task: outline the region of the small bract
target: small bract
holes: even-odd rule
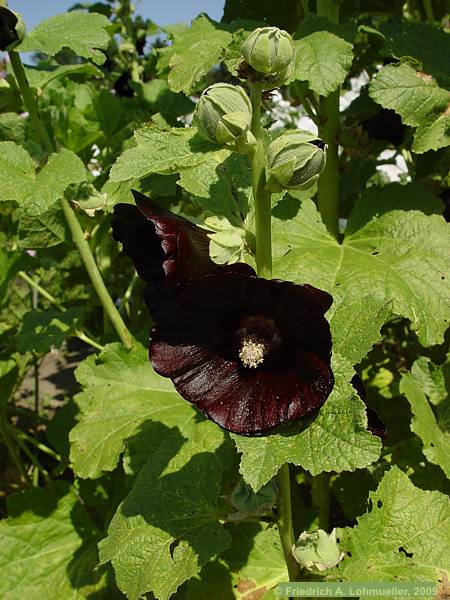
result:
[[[310,132],[301,130],[292,130],[284,133],[269,144],[267,155],[267,188],[273,191],[280,191],[284,189],[308,189],[316,182],[324,168],[326,160],[326,144]]]
[[[291,36],[287,32],[276,27],[265,27],[254,30],[245,41],[242,47],[242,53],[245,60],[255,71],[266,74],[277,73],[286,69],[292,61],[294,57],[294,46]]]
[[[194,122],[203,136],[213,142],[223,145],[229,145],[240,152],[247,152],[254,143],[253,135],[249,132],[252,116],[252,109],[250,100],[245,92],[241,87],[223,83],[218,83],[207,88],[200,97],[194,113]]]

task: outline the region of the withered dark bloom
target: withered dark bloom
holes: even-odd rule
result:
[[[242,435],[258,435],[269,431],[283,422],[308,416],[321,406],[333,388],[333,376],[330,366],[331,344],[330,330],[324,314],[333,302],[327,293],[307,285],[297,285],[289,282],[257,278],[252,268],[242,263],[213,271],[189,282],[178,295],[176,309],[169,319],[158,322],[152,331],[150,355],[153,366],[160,375],[171,378],[180,394],[225,429]]]
[[[215,267],[209,256],[209,239],[206,231],[187,220],[165,209],[143,194],[133,190],[136,206],[129,204],[117,204],[114,208],[114,216],[112,220],[113,238],[122,243],[124,251],[133,261],[138,275],[149,284],[145,293],[145,298],[150,309],[158,317],[160,312],[166,313],[170,303],[169,292],[193,278],[209,272]]]

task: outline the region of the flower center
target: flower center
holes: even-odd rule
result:
[[[269,349],[269,344],[263,339],[256,335],[252,334],[244,337],[241,341],[239,353],[239,357],[243,365],[248,368],[256,368],[263,363],[265,355],[266,355]]]

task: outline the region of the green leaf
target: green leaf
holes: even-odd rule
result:
[[[101,563],[111,561],[115,570],[117,584],[130,600],[137,600],[147,593],[152,591],[159,600],[168,600],[181,584],[200,571],[203,564],[229,546],[230,536],[220,524],[217,503],[219,499],[221,476],[221,464],[215,454],[224,439],[224,433],[208,421],[197,425],[195,431],[185,443],[179,433],[168,437],[151,456],[137,477],[130,493],[118,509],[109,526],[107,538],[101,541],[99,546]]]
[[[178,426],[182,432],[189,431],[197,414],[193,406],[180,397],[173,387],[171,381],[154,373],[149,362],[147,350],[141,346],[135,345],[132,350],[127,350],[119,344],[110,344],[100,355],[91,356],[81,363],[76,372],[77,379],[84,389],[75,397],[81,411],[80,421],[70,433],[72,466],[77,475],[84,478],[97,478],[105,471],[113,470],[116,466],[128,440],[138,433],[143,423],[148,420],[158,421],[168,426]]]
[[[22,199],[21,205],[25,205],[30,215],[41,215],[50,209],[58,200],[62,198],[64,192],[69,185],[83,181],[86,176],[84,166],[81,160],[72,151],[65,149],[61,149],[58,153],[52,154],[43,169],[38,173],[34,182],[26,197]]]
[[[20,217],[17,231],[18,239],[17,243],[19,248],[33,249],[53,247],[60,244],[68,239],[66,222],[62,210],[58,207],[53,207],[39,216],[29,215],[25,209]]]
[[[405,124],[416,128],[412,150],[417,153],[423,153],[450,145],[450,91],[439,87],[435,80],[428,74],[417,71],[407,64],[389,65],[382,68],[373,79],[369,87],[369,93],[371,97],[385,108],[391,109],[398,113]]]
[[[442,571],[450,576],[450,555],[448,551],[450,544],[450,504],[446,495],[435,491],[425,491],[415,487],[404,473],[394,466],[384,476],[377,490],[370,494],[371,510],[359,518],[356,527],[339,530],[340,548],[347,554],[334,576],[347,581],[436,581],[442,577]]]
[[[310,88],[319,95],[327,96],[343,83],[350,69],[353,58],[353,45],[329,31],[317,31],[299,39],[294,39],[295,54],[294,63],[294,73],[291,80],[307,81]]]
[[[35,175],[35,163],[25,149],[21,146],[11,141],[0,142],[0,170],[2,174],[0,181],[0,201],[12,201],[21,199],[26,196],[33,187]]]
[[[70,48],[79,56],[92,60],[97,64],[102,64],[105,60],[105,56],[99,49],[106,49],[111,38],[106,30],[110,25],[109,20],[103,15],[96,13],[87,13],[83,11],[71,11],[51,17],[42,22],[28,34],[19,46],[15,50],[22,52],[40,51],[52,56],[56,55],[62,48]]]
[[[76,327],[79,320],[81,318],[82,310],[78,308],[71,308],[63,312],[54,310],[48,310],[44,311],[32,310],[24,315],[20,329],[17,336],[17,348],[19,352],[23,353],[31,351],[41,354],[45,354],[50,350],[52,346],[59,348],[65,339],[71,335]]]
[[[0,408],[3,408],[8,402],[12,393],[13,393],[18,377],[18,372],[17,361],[12,358],[5,360],[0,360]]]
[[[9,518],[0,521],[0,595],[3,600],[16,600],[20,598],[26,598],[30,600],[61,600],[61,598],[81,599],[91,595],[102,598],[99,588],[103,587],[100,574],[92,572],[97,561],[95,544],[99,534],[90,517],[66,482],[55,482],[49,489],[35,488],[12,495],[8,500]]]
[[[447,243],[449,226],[440,215],[425,215],[442,209],[440,203],[426,186],[416,183],[407,185],[393,184],[381,188],[371,187],[363,193],[350,217],[345,238],[341,245],[327,232],[313,203],[306,199],[294,219],[286,220],[295,210],[295,201],[289,198],[280,202],[273,214],[281,219],[274,219],[274,276],[300,283],[306,282],[331,293],[334,303],[327,315],[331,323],[334,351],[348,357],[354,364],[360,361],[380,337],[378,326],[384,320],[387,306],[390,313],[408,317],[424,346],[440,343],[447,328],[450,303],[446,278],[450,269],[450,249]],[[344,322],[355,315],[355,321]]]
[[[301,466],[313,475],[326,471],[350,471],[368,466],[379,458],[381,447],[380,439],[370,434],[366,429],[367,422],[364,405],[349,382],[353,374],[351,366],[339,356],[334,355],[332,368],[335,375],[335,384],[332,392],[314,419],[307,428],[295,425],[282,432],[256,438],[249,438],[232,434],[238,451],[243,453],[240,470],[245,480],[256,491],[276,474],[281,466],[286,462]]]
[[[423,443],[423,453],[430,462],[441,467],[450,480],[450,433],[442,430],[436,421],[436,418],[425,394],[424,385],[412,375],[407,373],[403,375],[400,384],[400,392],[405,395],[410,404],[413,415],[411,426],[411,430],[419,436]]]
[[[226,25],[215,22],[205,15],[201,15],[192,21],[191,27],[176,30],[173,34],[173,44],[170,49],[168,84],[171,90],[175,92],[184,92],[188,94],[197,89],[199,83],[203,81],[209,70],[221,60],[223,51],[231,40],[232,36]]]
[[[85,180],[85,172],[83,163],[74,153],[66,149],[62,149],[57,153],[51,155],[47,163],[36,176],[34,170],[34,162],[25,149],[12,142],[0,142],[0,165],[2,172],[2,178],[0,182],[0,199],[15,201],[26,208],[28,214],[34,216],[43,214],[48,210],[62,197],[65,190],[70,184]]]
[[[112,167],[110,177],[110,182],[119,182],[134,179],[140,179],[154,173],[169,175],[183,169],[197,165],[209,158],[209,152],[218,152],[218,147],[204,140],[197,132],[196,128],[174,128],[167,131],[163,131],[156,128],[149,127],[135,131],[136,147],[125,150]]]
[[[25,119],[19,115],[13,112],[6,112],[0,115],[0,141],[12,141],[19,144],[25,141]]]
[[[251,187],[251,174],[247,157],[223,149],[209,153],[208,158],[198,165],[181,171],[178,184],[188,192],[193,195],[203,209],[211,212],[215,215],[223,215],[233,224],[239,226],[247,214],[249,198]]]
[[[56,79],[72,75],[101,76],[103,75],[99,69],[90,63],[86,63],[82,64],[75,64],[40,67],[35,67],[27,66],[26,71],[27,78],[30,86],[41,91],[51,82]]]
[[[230,548],[223,552],[220,558],[206,564],[199,575],[188,583],[186,595],[186,600],[209,600],[213,598],[217,600],[251,600],[251,598],[265,599],[268,591],[272,589],[280,582],[287,581],[288,576],[277,526],[272,527],[255,523],[243,523],[236,524],[227,524],[226,528],[233,538]]]
[[[447,395],[445,376],[445,371],[448,371],[449,363],[447,363],[443,366],[432,363],[430,359],[426,357],[419,357],[414,363],[411,368],[411,374],[419,384],[425,394],[433,405],[438,405],[444,400]]]
[[[385,37],[382,52],[393,56],[399,59],[411,60],[412,58],[420,63],[420,70],[430,74],[444,87],[450,87],[450,68],[449,61],[441,59],[450,54],[450,39],[447,32],[428,23],[389,20],[380,25],[380,31]]]

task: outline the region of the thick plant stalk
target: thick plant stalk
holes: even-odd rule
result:
[[[338,145],[337,141],[340,120],[339,109],[340,87],[326,97],[320,97],[319,134],[320,138],[327,143],[327,158],[325,168],[319,179],[318,186],[318,207],[324,223],[331,234],[338,238],[338,225],[339,193],[340,193],[338,163]],[[325,17],[335,23],[339,23],[339,0],[317,0],[317,13],[319,17]]]
[[[91,281],[103,307],[117,334],[124,345],[130,348],[133,344],[133,339],[114,303],[106,287],[79,222],[75,214],[67,200],[63,198],[61,201],[64,214],[72,235],[73,240],[80,254]],[[40,118],[36,101],[27,81],[26,75],[18,52],[10,51],[9,56],[15,77],[33,126],[39,136],[46,151],[50,154],[56,151],[53,143],[44,124]]]
[[[271,225],[271,193],[266,190],[265,166],[266,146],[265,133],[261,127],[260,116],[262,92],[262,87],[257,84],[251,84],[252,120],[251,131],[256,140],[256,146],[251,156],[252,176],[252,191],[255,215],[256,253],[257,272],[260,277],[271,278],[272,274]],[[278,493],[278,527],[290,581],[298,581],[300,574],[300,569],[291,552],[295,539],[292,522],[291,491],[289,464],[285,463],[280,469],[277,477]]]

